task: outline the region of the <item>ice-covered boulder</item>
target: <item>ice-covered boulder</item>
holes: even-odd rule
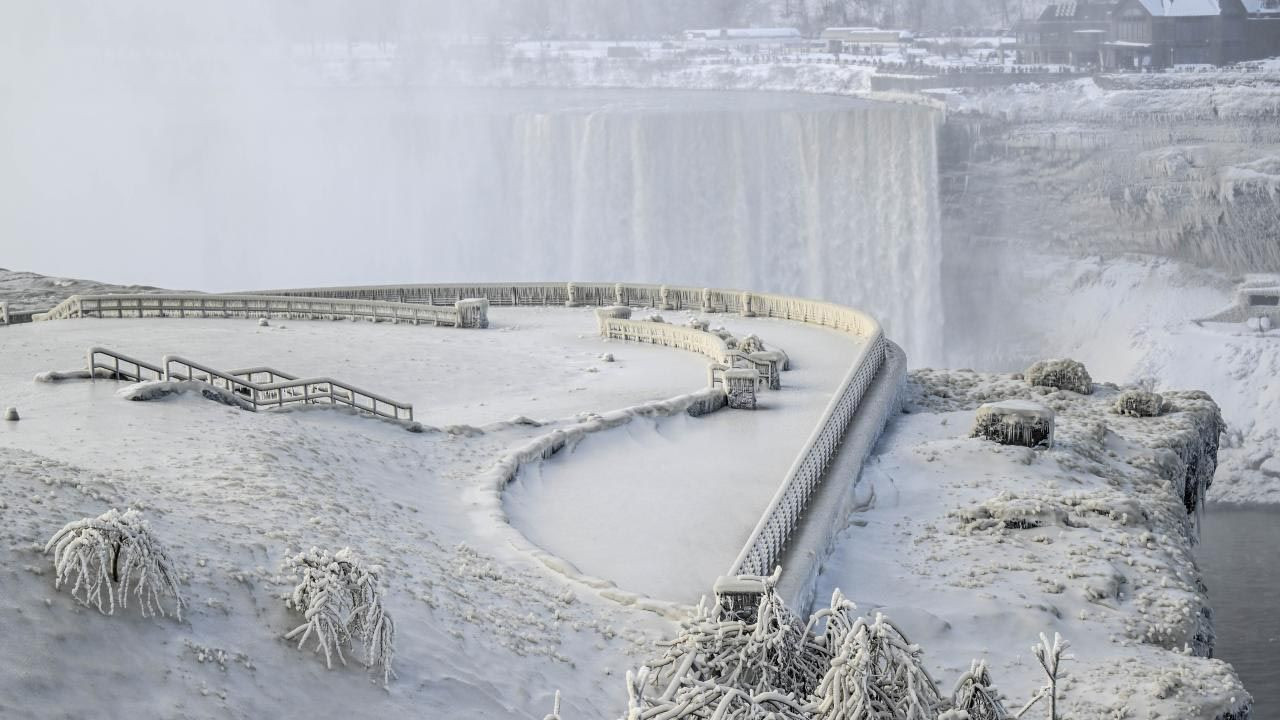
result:
[[[1034,402],[1023,400],[1006,400],[982,405],[977,409],[971,436],[991,440],[1001,444],[1034,447],[1043,444],[1052,447],[1054,434],[1055,414],[1052,409]]]
[[[1163,414],[1164,400],[1161,395],[1147,390],[1135,389],[1126,391],[1120,394],[1113,405],[1113,411],[1118,414],[1134,417],[1154,417]]]
[[[19,421],[19,414],[16,407],[9,406],[4,409],[4,420],[9,421]]]
[[[1046,386],[1087,395],[1093,392],[1093,384],[1092,379],[1084,365],[1077,361],[1069,359],[1056,359],[1036,362],[1024,374],[1026,381],[1033,386]]]

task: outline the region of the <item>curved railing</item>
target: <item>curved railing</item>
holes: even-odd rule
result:
[[[729,312],[790,320],[833,328],[862,338],[865,343],[771,501],[728,574],[769,575],[780,562],[788,541],[804,514],[805,507],[836,454],[863,397],[885,361],[888,344],[878,322],[866,313],[833,303],[779,295],[720,289],[619,283],[562,283],[425,284],[288,289],[268,291],[271,296],[393,301],[408,304],[447,304],[469,297],[486,299],[491,305],[646,306],[661,310],[692,310],[706,312]],[[668,324],[627,322],[617,330],[642,334],[634,339],[653,340],[660,334],[667,344],[713,356],[721,350],[710,339],[718,336]]]
[[[72,295],[37,319],[48,320],[91,317],[101,318],[152,317],[208,318],[213,317],[278,317],[324,319],[364,319],[374,321],[442,325],[458,327],[487,327],[487,303],[481,298],[461,298],[448,307],[367,299],[316,298],[259,294],[212,295],[193,294],[136,294]]]

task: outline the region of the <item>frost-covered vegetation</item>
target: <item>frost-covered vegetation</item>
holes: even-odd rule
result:
[[[154,537],[147,522],[138,510],[131,508],[122,513],[114,508],[95,518],[86,518],[68,523],[49,540],[44,549],[46,553],[52,551],[56,577],[55,586],[61,588],[71,584],[70,594],[86,606],[90,606],[105,614],[113,614],[117,605],[126,609],[131,592],[136,597],[142,616],[166,615],[166,601],[172,606],[167,610],[180,620],[185,602],[181,593],[179,576],[163,545]]]
[[[1136,417],[1154,417],[1159,415],[1163,412],[1164,400],[1162,396],[1151,391],[1140,388],[1124,391],[1117,397],[1112,409],[1118,414]]]
[[[394,675],[392,667],[395,651],[395,624],[383,607],[383,590],[380,582],[381,566],[364,564],[348,547],[335,552],[313,548],[285,559],[282,570],[297,577],[298,582],[285,600],[286,607],[302,614],[306,621],[285,635],[286,639],[298,638],[298,647],[302,648],[308,639],[314,638],[317,653],[323,651],[327,665],[331,668],[334,655],[345,665],[344,646],[359,649],[366,667],[380,670],[385,685]]]
[[[1048,387],[1063,390],[1067,390],[1086,395],[1093,392],[1093,381],[1084,365],[1077,361],[1069,359],[1056,359],[1037,362],[1028,368],[1024,374],[1026,380],[1030,385]]]

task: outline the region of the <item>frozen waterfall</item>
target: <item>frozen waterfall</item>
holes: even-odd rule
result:
[[[608,280],[733,287],[820,297],[874,312],[917,365],[939,362],[942,318],[937,163],[938,113],[927,108],[818,95],[644,90],[436,90],[384,87],[291,89],[214,98],[172,87],[144,97],[86,93],[66,112],[48,113],[20,103],[0,127],[17,140],[8,151],[21,179],[2,188],[0,230],[35,246],[79,234],[103,239],[95,252],[75,256],[47,272],[215,290],[389,282],[536,280]],[[188,262],[167,264],[152,256],[167,249]]]

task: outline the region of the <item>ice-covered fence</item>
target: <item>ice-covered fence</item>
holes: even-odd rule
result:
[[[269,294],[278,296],[365,299],[392,297],[405,302],[443,303],[465,296],[484,297],[495,305],[640,306],[658,309],[737,313],[809,323],[835,329],[861,338],[866,343],[855,358],[819,422],[787,474],[728,575],[768,575],[781,560],[788,541],[802,519],[807,504],[839,448],[867,390],[885,362],[888,344],[877,321],[865,313],[833,303],[750,291],[643,284],[566,282],[542,283],[448,285],[444,284],[272,290]],[[709,355],[717,350],[699,340],[671,335],[673,342],[687,343],[689,349]],[[893,405],[887,404],[861,421],[882,428]],[[647,322],[645,340],[668,337],[671,326]],[[602,325],[632,321],[601,319]]]
[[[345,406],[383,418],[408,421],[413,421],[413,405],[399,402],[329,377],[295,378],[269,368],[254,368],[231,372],[223,372],[176,355],[166,355],[162,361],[165,380],[189,380],[204,383],[234,393],[252,406],[255,411],[264,408],[281,408],[287,405],[324,403]],[[271,382],[260,384],[251,379],[258,374],[267,374]]]
[[[0,301],[0,325],[9,325],[9,318],[8,303],[5,301]]]
[[[279,317],[305,319],[363,319],[371,321],[487,328],[487,300],[463,298],[446,307],[370,299],[316,298],[263,295],[145,294],[113,294],[109,295],[73,295],[38,318],[48,320],[90,317],[100,318],[153,317],[201,318],[240,317]]]
[[[598,323],[603,337],[628,341],[650,343],[699,353],[713,360],[710,384],[714,385],[721,380],[718,370],[747,369],[754,371],[763,379],[765,386],[774,389],[779,389],[780,362],[776,359],[759,357],[755,354],[742,352],[731,348],[719,335],[695,328],[658,322],[636,321],[620,317],[600,316],[598,311]]]

